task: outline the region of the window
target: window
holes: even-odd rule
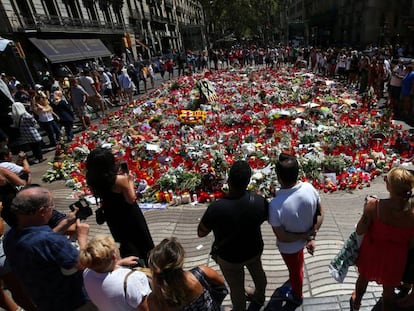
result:
[[[24,23],[30,24],[34,24],[34,20],[32,12],[31,12],[29,4],[28,5],[27,0],[15,0],[16,4],[17,4],[18,12],[16,12],[17,17],[18,16],[22,16],[23,18]]]
[[[53,0],[44,0],[45,7],[50,17],[51,16],[58,16],[58,13],[55,5]]]

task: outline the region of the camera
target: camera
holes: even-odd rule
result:
[[[70,210],[73,212],[76,209],[74,208],[78,208],[78,210],[76,214],[76,217],[81,220],[85,220],[86,219],[93,214],[92,208],[90,206],[88,202],[84,199],[79,199],[79,200],[69,205]]]

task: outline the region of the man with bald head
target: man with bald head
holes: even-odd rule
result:
[[[27,292],[40,310],[50,311],[55,310],[96,310],[96,307],[91,304],[84,290],[83,285],[81,266],[78,262],[78,249],[63,235],[53,232],[48,225],[54,206],[54,200],[50,192],[42,187],[32,187],[20,191],[13,200],[11,208],[16,215],[18,225],[10,229],[4,237],[4,249],[9,263],[14,274],[19,278]],[[88,238],[89,226],[77,219],[76,228],[78,241],[80,248],[85,246]]]

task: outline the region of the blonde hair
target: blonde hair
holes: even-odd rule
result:
[[[114,256],[119,259],[119,250],[117,244],[111,236],[107,235],[97,235],[88,242],[85,248],[80,251],[79,256],[80,263],[84,266],[93,270],[100,273],[108,272],[112,270],[114,262]]]
[[[410,209],[414,208],[414,203],[412,190],[414,187],[414,176],[411,172],[406,169],[402,167],[395,167],[390,170],[387,175],[387,182],[389,189],[393,194],[406,202],[404,209]]]
[[[153,275],[154,286],[158,287],[160,295],[159,299],[172,307],[182,307],[186,305],[188,301],[188,294],[185,289],[184,282],[184,275],[183,266],[185,253],[183,248],[176,238],[172,237],[173,238],[165,239],[150,251],[148,263]]]

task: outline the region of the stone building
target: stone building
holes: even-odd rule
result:
[[[280,23],[283,30],[282,38],[288,36],[291,41],[294,36],[303,36],[305,44],[328,46],[330,45],[355,47],[363,49],[370,46],[399,45],[405,46],[407,52],[413,52],[414,24],[414,0],[396,0],[392,1],[380,0],[282,0],[281,5],[281,13]]]
[[[84,60],[101,59],[104,63],[114,53],[133,63],[140,55],[145,59],[185,49],[206,49],[204,18],[203,8],[197,0],[0,0],[0,36],[13,42],[5,47],[2,53],[0,43],[0,70],[17,76],[28,83],[32,83],[37,71],[56,67],[59,64]],[[9,61],[14,56],[14,61]]]

